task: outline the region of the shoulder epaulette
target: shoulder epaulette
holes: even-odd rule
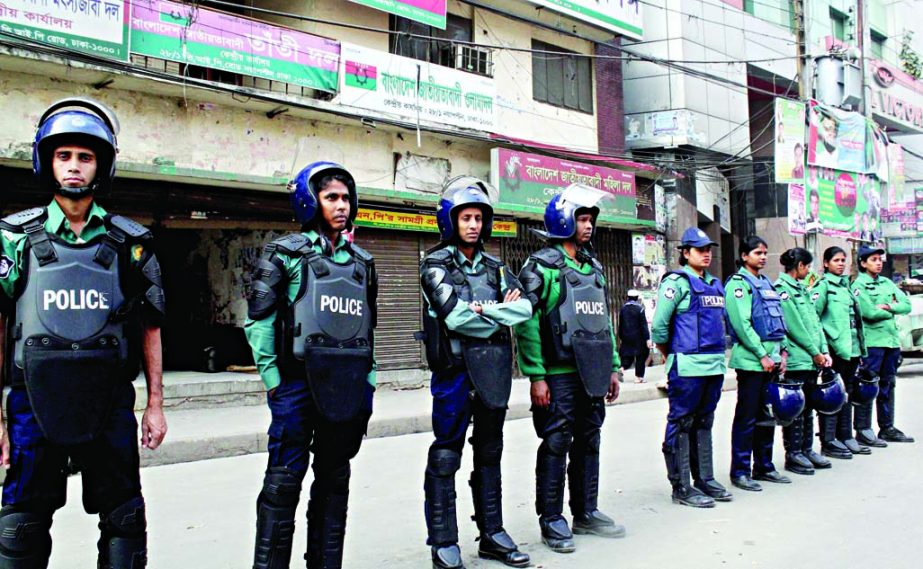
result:
[[[24,225],[30,222],[38,220],[44,222],[44,219],[47,218],[47,210],[43,207],[38,207],[21,211],[7,216],[0,220],[0,228],[12,231],[21,231]]]

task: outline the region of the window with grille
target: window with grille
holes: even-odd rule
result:
[[[389,41],[389,52],[394,54],[486,76],[492,76],[492,51],[469,44],[473,41],[473,28],[471,19],[449,14],[445,30],[437,28],[394,15],[390,16],[390,29],[394,32]]]
[[[556,53],[532,53],[533,99],[543,103],[591,114],[593,113],[593,96],[592,65],[590,59],[547,43],[532,39],[532,49],[541,52],[558,52]]]

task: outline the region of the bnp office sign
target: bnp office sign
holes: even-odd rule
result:
[[[637,219],[637,206],[636,185],[634,173],[616,169],[505,149],[496,148],[491,151],[491,181],[499,190],[499,207],[529,213],[543,213],[549,200],[568,186],[575,183],[585,184],[610,194],[611,198],[603,200],[600,204],[600,220],[643,225],[653,225],[653,221]]]

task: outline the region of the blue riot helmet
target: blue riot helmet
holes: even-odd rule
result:
[[[483,215],[483,224],[480,236],[481,244],[490,238],[492,232],[493,212],[491,201],[496,192],[491,185],[475,177],[463,175],[454,177],[446,181],[443,187],[436,211],[437,223],[442,241],[448,241],[455,238],[457,230],[456,224],[458,212],[467,207],[479,207]]]
[[[320,185],[324,178],[331,177],[340,181],[347,187],[349,194],[350,208],[347,229],[351,229],[358,212],[358,199],[356,186],[353,176],[342,166],[333,162],[319,161],[308,165],[300,171],[288,185],[291,203],[296,221],[303,225],[315,223],[319,208],[318,194],[321,190]]]
[[[874,372],[863,367],[861,367],[857,370],[856,379],[849,393],[849,401],[854,405],[864,405],[874,401],[878,394],[879,390],[879,377]]]
[[[114,112],[104,104],[87,97],[73,97],[60,100],[48,107],[39,120],[33,144],[33,171],[42,187],[49,188],[67,197],[78,198],[92,193],[101,194],[109,190],[116,171],[115,159],[118,151],[117,138],[120,126]],[[75,188],[62,187],[55,178],[52,163],[55,150],[66,144],[88,147],[96,153],[97,169],[94,179],[85,187]]]
[[[598,204],[600,200],[608,196],[605,192],[583,184],[571,184],[561,193],[553,197],[548,204],[545,211],[544,220],[545,232],[537,232],[545,237],[556,239],[569,239],[575,235],[577,224],[576,220],[578,210],[588,209],[593,216],[594,228],[594,235],[596,220],[600,211]]]
[[[787,381],[781,375],[772,378],[765,388],[765,402],[772,407],[772,415],[779,425],[788,426],[801,414],[805,406],[805,397],[800,383]]]
[[[847,394],[844,382],[839,374],[831,368],[823,368],[821,372],[821,382],[808,391],[808,395],[811,405],[818,413],[828,415],[833,415],[839,412],[847,400]]]

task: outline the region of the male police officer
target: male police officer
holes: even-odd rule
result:
[[[592,254],[591,240],[599,210],[596,203],[606,195],[590,187],[574,184],[550,200],[545,213],[545,232],[540,233],[550,240],[548,245],[530,256],[520,272],[520,280],[533,307],[533,317],[516,327],[520,369],[530,377],[534,427],[542,441],[537,454],[536,477],[536,506],[543,542],[556,552],[566,553],[575,551],[573,534],[562,514],[565,476],[569,479],[570,499],[574,533],[614,537],[622,537],[626,530],[598,510],[600,430],[605,416],[605,401],[613,402],[619,394],[620,361],[615,346],[606,282],[601,264]]]
[[[153,450],[161,444],[167,429],[162,409],[162,370],[160,327],[164,304],[159,263],[150,250],[151,234],[146,228],[126,218],[108,214],[93,198],[108,191],[115,173],[118,123],[111,110],[92,99],[72,98],[53,103],[40,118],[33,148],[33,168],[42,188],[54,191],[54,200],[45,208],[29,209],[1,221],[0,298],[6,322],[4,347],[6,377],[11,389],[8,400],[9,440],[3,431],[2,463],[10,467],[3,487],[3,507],[0,511],[0,569],[31,569],[47,567],[51,546],[50,528],[53,513],[65,503],[68,459],[82,471],[84,509],[99,514],[98,568],[135,569],[146,567],[146,519],[139,474],[139,454],[132,382],[142,362],[147,382],[148,402],[142,421],[142,445]]]
[[[503,444],[502,431],[511,389],[512,367],[512,345],[509,327],[527,320],[532,314],[531,303],[522,297],[519,282],[508,273],[501,260],[484,252],[483,243],[491,235],[493,216],[488,184],[469,176],[458,176],[446,182],[436,212],[442,242],[421,262],[421,281],[427,308],[424,318],[427,360],[432,370],[433,422],[435,440],[430,448],[424,487],[426,497],[425,511],[433,564],[437,568],[462,568],[455,511],[455,472],[459,469],[468,425],[473,421],[474,470],[470,481],[477,525],[480,532],[479,557],[501,560],[513,568],[529,566],[529,556],[519,551],[515,543],[503,528],[500,467]]]
[[[269,459],[262,490],[257,501],[257,528],[254,569],[289,568],[295,512],[309,463],[309,449],[314,451],[314,476],[308,508],[307,568],[334,569],[342,566],[351,459],[357,454],[372,411],[372,397],[374,389],[373,330],[376,323],[377,279],[371,255],[347,241],[342,232],[351,228],[357,214],[358,201],[354,179],[341,165],[319,161],[304,168],[289,185],[296,220],[302,224],[302,232],[285,235],[268,244],[254,272],[245,331],[261,376],[267,388],[272,420],[269,429]]]
[[[880,276],[883,265],[883,249],[865,245],[859,251],[860,273],[850,287],[859,302],[868,354],[863,361],[864,368],[879,375],[879,390],[876,401],[878,422],[880,430],[877,438],[872,430],[871,417],[872,413],[871,402],[855,406],[855,421],[856,439],[862,444],[878,447],[886,446],[887,442],[914,442],[913,437],[908,436],[894,426],[896,383],[896,375],[900,353],[900,341],[894,315],[910,313],[911,307],[909,299],[891,280]]]

